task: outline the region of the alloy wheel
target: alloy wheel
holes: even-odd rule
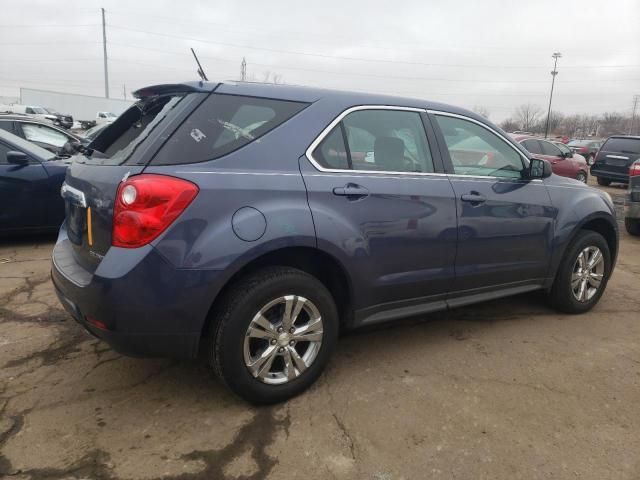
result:
[[[295,379],[305,372],[317,358],[323,339],[323,324],[321,315],[318,309],[309,299],[295,295],[285,295],[269,302],[256,313],[249,325],[244,338],[244,360],[247,368],[253,377],[267,384],[283,384]]]
[[[604,277],[605,267],[604,257],[600,249],[594,246],[588,246],[579,253],[573,267],[573,272],[571,276],[571,289],[576,300],[583,303],[587,302],[592,299],[599,289],[602,283]]]

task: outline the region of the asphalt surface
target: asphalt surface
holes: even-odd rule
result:
[[[19,479],[256,479],[366,479],[385,480],[429,478],[458,479],[639,479],[640,473],[640,240],[622,232],[618,266],[601,302],[592,312],[579,316],[560,315],[546,306],[542,294],[530,294],[437,314],[382,329],[343,336],[335,356],[319,381],[306,393],[282,405],[257,409],[232,396],[200,363],[126,358],[82,331],[59,306],[49,279],[49,258],[54,239],[50,237],[6,239],[0,243],[0,477]],[[615,186],[607,189],[615,196],[624,192]]]

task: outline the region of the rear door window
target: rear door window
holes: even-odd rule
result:
[[[540,147],[538,140],[532,139],[528,139],[530,140],[523,140],[522,144],[530,153],[535,154],[542,154],[542,150]]]
[[[159,156],[151,164],[173,164],[196,163],[219,158],[245,146],[279,126],[306,107],[308,103],[244,96],[217,94],[213,93],[196,110],[176,131],[164,146]]]
[[[377,172],[434,173],[434,167],[430,149],[420,114],[414,111],[370,108],[349,113],[322,141],[313,152],[313,159],[323,167],[331,169],[348,169]]]
[[[559,148],[549,142],[544,141],[540,141],[541,146],[543,155],[552,156],[561,156],[561,152]]]

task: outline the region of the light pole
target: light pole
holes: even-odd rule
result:
[[[554,59],[554,68],[551,72],[552,78],[552,82],[549,102],[548,111],[545,130],[545,138],[547,138],[550,124],[550,117],[552,100],[555,80],[555,76],[558,74],[557,69],[557,64],[558,58],[562,58],[562,54],[559,52],[554,52],[552,56]]]

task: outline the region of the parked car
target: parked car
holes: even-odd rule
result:
[[[602,144],[600,141],[586,140],[573,140],[568,143],[568,147],[574,152],[583,156],[586,160],[589,166],[593,165],[596,155]]]
[[[318,378],[332,353],[339,331],[542,289],[561,312],[585,313],[598,302],[613,270],[618,249],[618,232],[612,200],[606,193],[553,174],[549,163],[533,156],[487,120],[467,110],[428,101],[281,85],[194,82],[148,87],[136,93],[141,99],[92,142],[92,149],[74,157],[62,189],[68,213],[53,252],[52,281],[63,306],[85,328],[124,354],[193,357],[202,351],[213,368],[235,393],[255,403],[279,402],[301,392]]]
[[[537,158],[541,158],[550,162],[554,173],[563,176],[576,179],[586,184],[588,177],[588,166],[584,158],[580,155],[572,152],[566,145],[556,142],[552,142],[534,137],[518,135],[511,136]]]
[[[629,168],[629,185],[625,205],[625,226],[628,233],[636,236],[640,236],[640,160],[636,160]]]
[[[104,124],[97,125],[85,131],[82,136],[82,144],[88,145],[92,141],[110,124],[108,123],[102,123]]]
[[[57,155],[68,155],[69,150],[65,150],[65,144],[78,144],[82,141],[80,137],[68,131],[23,115],[12,115],[0,114],[0,129],[5,130],[48,150]]]
[[[59,194],[69,162],[40,147],[4,130],[0,129],[0,234],[33,231],[56,231],[64,220],[64,203]]]
[[[631,166],[636,160],[640,159],[640,136],[632,136],[616,135],[608,138],[599,150],[594,163],[591,168],[592,175],[596,176],[599,185],[607,186],[614,182],[628,183],[629,179],[629,170]]]
[[[74,122],[73,117],[69,114],[62,114],[54,109],[47,107],[43,107],[45,111],[51,115],[55,116],[55,120],[51,122],[56,126],[60,126],[66,129],[72,128]]]
[[[96,125],[98,125],[106,123],[112,123],[117,117],[116,115],[110,112],[97,112],[95,121]]]
[[[12,113],[17,114],[28,115],[32,117],[47,123],[52,123],[56,120],[56,116],[49,113],[43,107],[37,106],[17,104],[12,104],[10,105],[4,105],[0,106],[0,112],[5,113]]]

